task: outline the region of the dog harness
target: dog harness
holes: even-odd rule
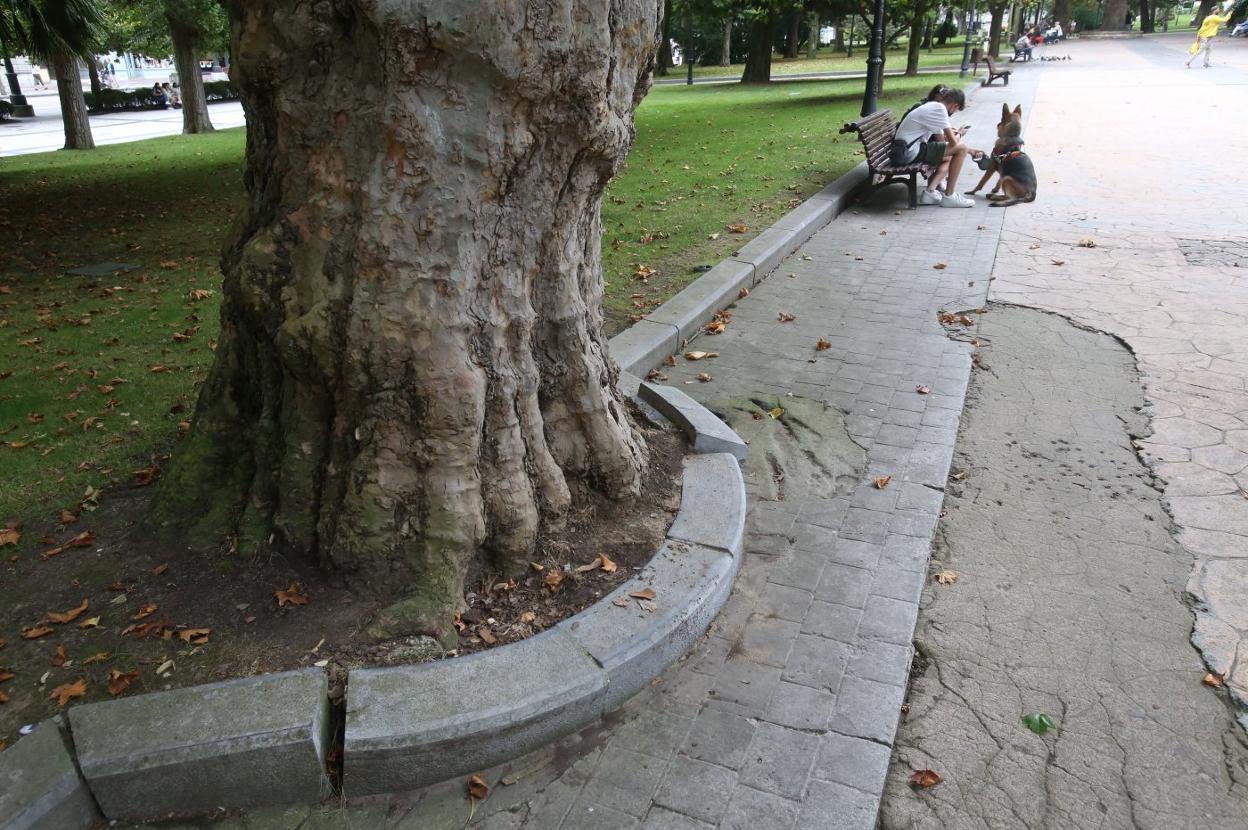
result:
[[[993,159],[999,166],[1013,159],[1023,155],[1022,147],[1022,143],[1010,144],[1004,152],[994,155]]]

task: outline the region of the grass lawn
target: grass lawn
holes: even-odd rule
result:
[[[243,130],[229,130],[206,136],[163,138],[104,147],[85,153],[60,152],[0,159],[0,220],[6,232],[6,255],[0,265],[0,522],[14,520],[38,527],[79,502],[85,489],[132,483],[135,471],[160,464],[194,405],[196,386],[211,361],[219,314],[218,254],[227,226],[241,203]],[[862,81],[783,81],[760,87],[717,85],[655,88],[637,112],[637,147],[604,200],[604,264],[612,331],[670,296],[698,275],[689,266],[721,260],[797,202],[858,162],[858,143],[836,133],[844,121],[857,116]],[[906,106],[940,78],[888,79],[884,106]],[[67,268],[101,262],[133,263],[140,270],[102,280],[63,276]],[[645,284],[632,277],[639,264],[656,270]],[[747,234],[730,233],[726,224],[747,224]],[[27,537],[16,552],[35,548],[37,540]]]
[[[865,72],[867,68],[868,46],[864,43],[855,45],[853,58],[847,58],[844,53],[828,47],[821,49],[816,58],[808,59],[804,55],[794,59],[787,59],[773,54],[772,69],[772,78],[797,74],[827,72]],[[925,49],[920,51],[920,67],[930,67],[960,65],[963,52],[963,41],[950,39],[944,47],[935,47],[930,51]],[[713,66],[695,66],[694,78],[721,77],[741,77],[744,64],[734,64],[727,67]],[[903,44],[886,50],[885,71],[904,70],[908,48]],[[682,66],[671,69],[668,77],[686,78],[686,68]]]

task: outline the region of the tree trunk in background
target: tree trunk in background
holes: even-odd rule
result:
[[[661,40],[659,46],[657,67],[656,74],[665,77],[672,66],[671,33],[672,0],[664,0],[661,27]]]
[[[428,633],[453,642],[452,613],[462,607],[465,570],[479,553],[506,575],[525,571],[541,527],[563,515],[590,488],[622,500],[637,495],[646,452],[624,409],[602,327],[601,201],[606,183],[624,162],[634,137],[633,112],[648,88],[658,39],[659,0],[500,4],[487,16],[456,0],[388,4],[344,0],[326,8],[294,0],[230,1],[233,73],[247,111],[246,202],[222,254],[224,277],[219,346],[200,394],[192,427],[159,490],[148,522],[205,549],[232,539],[241,553],[298,557],[341,573],[349,584],[394,599],[368,630],[373,637]]]
[[[820,29],[820,18],[818,12],[809,12],[807,20],[809,30],[806,54],[807,58],[813,60],[817,58],[819,45]]]
[[[1072,11],[1072,0],[1055,0],[1054,7],[1054,18],[1062,23],[1063,32],[1069,35],[1073,16]],[[1020,13],[1020,21],[1022,16]],[[1021,28],[1019,33],[1021,36]]]
[[[1000,48],[1005,9],[1005,5],[994,5],[990,7],[990,13],[991,17],[988,50],[994,59],[999,58],[1000,54]]]
[[[214,132],[207,109],[205,91],[199,65],[199,30],[193,26],[183,25],[171,15],[167,17],[174,48],[175,63],[179,78],[183,120],[183,134],[195,134]]]
[[[751,23],[749,51],[741,81],[745,83],[769,83],[774,35],[774,19],[769,15],[756,17]]]
[[[945,15],[944,19],[938,27],[937,38],[937,45],[941,47],[945,46],[947,42],[947,37],[948,27],[952,22],[952,7],[947,7],[945,11]]]
[[[916,9],[910,28],[905,76],[917,76],[918,72],[923,30],[926,21],[925,8],[921,6]]]
[[[785,46],[784,57],[788,59],[795,59],[799,56],[800,40],[800,32],[801,14],[799,10],[795,9],[788,15],[788,26]]]
[[[1139,5],[1139,13],[1142,33],[1153,33],[1155,29],[1153,10],[1150,0],[1140,0]]]
[[[1106,0],[1102,29],[1108,31],[1121,31],[1127,29],[1125,20],[1128,7],[1127,0]]]
[[[1192,26],[1198,29],[1204,19],[1211,11],[1216,0],[1201,0],[1195,17]]]
[[[93,149],[95,145],[93,139],[79,73],[77,56],[60,46],[54,46],[52,53],[49,57],[50,64],[56,75],[58,94],[61,109],[65,139],[64,149],[75,150]]]
[[[721,56],[719,65],[723,67],[731,66],[731,46],[732,20],[730,19],[724,23]]]
[[[930,17],[925,16],[924,21],[924,26],[921,46],[930,52],[933,47],[932,29],[933,25]]]
[[[88,71],[90,85],[94,100],[99,104],[99,98],[102,89],[97,66],[93,60],[86,63]]]
[[[846,30],[843,17],[835,22],[835,33],[834,46],[836,50],[845,51],[846,47]]]

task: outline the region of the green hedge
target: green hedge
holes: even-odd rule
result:
[[[98,96],[93,93],[85,93],[86,102],[90,112],[104,112],[159,109],[163,106],[154,98],[150,87],[133,90],[103,89]],[[207,102],[235,100],[239,97],[237,91],[229,81],[210,81],[203,84]]]
[[[8,101],[0,99],[0,120],[6,120],[12,117],[13,111],[13,105]]]

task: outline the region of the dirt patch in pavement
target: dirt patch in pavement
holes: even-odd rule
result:
[[[1221,693],[1202,685],[1204,667],[1189,641],[1193,617],[1183,598],[1191,559],[1176,543],[1160,495],[1131,442],[1149,429],[1134,357],[1116,340],[1041,312],[994,304],[978,324],[979,358],[961,422],[954,468],[933,553],[932,572],[946,572],[944,583],[928,580],[915,639],[926,661],[913,675],[906,716],[899,730],[880,814],[881,828],[914,830],[997,827],[1060,828],[1085,827],[1189,828],[1241,825],[1248,788],[1248,747]],[[927,790],[910,786],[910,775],[921,769],[935,770],[944,780]],[[1025,715],[1049,714],[1056,727],[1037,735],[1022,721]]]
[[[154,542],[138,525],[150,499],[151,487],[120,487],[100,495],[94,510],[65,504],[65,521],[28,522],[19,545],[6,547],[0,565],[0,699],[0,745],[14,743],[20,727],[52,715],[61,708],[53,693],[60,688],[67,703],[108,699],[111,689],[126,695],[330,662],[346,668],[412,662],[445,656],[432,639],[417,637],[374,643],[363,633],[382,599],[355,594],[308,563],[277,556],[204,555]],[[639,501],[617,503],[601,497],[587,499],[560,528],[544,535],[529,573],[506,580],[479,566],[469,573],[459,646],[450,656],[527,638],[584,609],[642,568],[657,550],[678,507],[684,442],[677,433],[641,427],[652,462]],[[59,517],[63,506],[49,505],[47,513]]]

